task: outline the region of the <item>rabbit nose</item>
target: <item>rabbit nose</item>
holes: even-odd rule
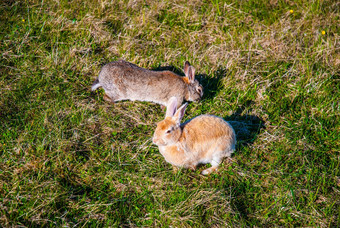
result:
[[[199,97],[193,102],[199,102],[201,99],[201,97]]]
[[[153,140],[152,140],[154,144],[159,146],[164,144],[164,141],[158,138],[153,138]]]

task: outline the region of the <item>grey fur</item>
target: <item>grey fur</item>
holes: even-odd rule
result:
[[[148,101],[167,106],[170,97],[176,97],[178,101],[178,105],[181,105],[184,100],[191,101],[199,101],[203,95],[203,88],[194,77],[195,70],[187,61],[184,68],[186,76],[182,77],[170,71],[153,71],[139,67],[136,65],[122,60],[109,63],[103,66],[99,75],[92,86],[92,90],[96,90],[97,88],[101,87],[105,90],[106,96],[110,98],[112,102],[123,100],[131,100]]]

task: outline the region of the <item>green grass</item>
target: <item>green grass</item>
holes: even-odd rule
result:
[[[309,227],[340,227],[340,136],[339,101],[340,97],[339,6],[335,1],[264,1],[176,1],[172,3],[165,1],[31,1],[4,1],[0,3],[0,120],[0,225],[5,227],[20,226],[107,226],[240,227],[288,226]],[[218,172],[207,177],[199,174],[203,167],[196,171],[184,170],[174,173],[151,140],[156,123],[164,118],[164,114],[159,105],[142,102],[120,102],[113,105],[103,101],[103,89],[92,93],[89,88],[104,64],[119,59],[124,59],[149,69],[158,69],[169,66],[183,76],[182,67],[186,59],[196,68],[197,77],[205,88],[204,99],[199,103],[191,103],[186,111],[185,120],[204,113],[215,114],[228,120],[236,130],[238,142],[232,163],[224,162]]]

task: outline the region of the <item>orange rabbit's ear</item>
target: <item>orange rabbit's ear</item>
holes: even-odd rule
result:
[[[175,97],[171,97],[169,100],[167,107],[166,116],[167,117],[173,117],[177,110],[177,98]]]
[[[175,120],[179,125],[184,115],[186,108],[188,104],[189,103],[186,103],[182,105],[176,112],[173,117],[174,121]]]

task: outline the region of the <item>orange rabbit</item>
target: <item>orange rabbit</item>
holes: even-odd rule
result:
[[[181,167],[195,169],[198,164],[205,164],[210,163],[212,167],[209,168],[202,171],[203,176],[209,174],[217,169],[224,157],[230,157],[235,150],[236,138],[235,132],[229,123],[219,117],[211,115],[200,115],[182,124],[180,124],[181,119],[183,118],[187,103],[183,105],[177,110],[177,101],[176,97],[171,97],[168,104],[165,119],[158,123],[153,137],[153,141],[159,148],[160,152],[164,157],[166,161],[176,167]]]

